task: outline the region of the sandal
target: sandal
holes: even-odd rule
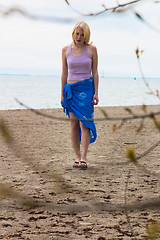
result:
[[[75,161],[73,165],[73,168],[79,168],[79,161]]]
[[[79,168],[85,170],[83,169],[87,169],[87,165],[86,161],[80,161],[79,164]]]

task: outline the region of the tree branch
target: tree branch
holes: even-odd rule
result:
[[[59,17],[51,16],[35,15],[32,14],[20,7],[14,7],[14,6],[7,9],[3,8],[5,7],[0,6],[0,11],[1,15],[6,17],[9,16],[14,13],[17,13],[27,18],[35,20],[39,20],[49,22],[53,22],[64,23],[62,24],[66,23],[69,23],[74,22],[75,19],[73,18]]]
[[[108,8],[103,4],[102,7],[103,5],[104,10],[94,13],[85,14],[79,11],[72,7],[72,5],[68,2],[71,2],[67,0],[67,1],[65,0],[65,1],[69,6],[72,10],[79,14],[83,16],[96,16],[104,13],[109,11],[114,12],[121,12],[123,8],[131,6],[134,4],[138,3],[139,2],[143,0],[136,0],[132,1],[122,4],[117,4],[117,6]]]
[[[152,113],[138,115],[134,115],[126,117],[116,117],[94,118],[95,121],[126,121],[131,120],[138,119],[153,118],[153,116],[159,116],[160,114],[160,112],[150,112]],[[41,111],[31,108],[16,98],[17,99],[15,99],[17,103],[18,103],[25,108],[38,115],[49,118],[53,120],[70,121],[70,119],[63,117],[58,117],[51,115],[43,113]],[[90,121],[94,119],[78,119],[81,120],[83,120]],[[102,112],[104,111],[102,108]]]

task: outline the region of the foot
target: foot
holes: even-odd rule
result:
[[[80,161],[79,163],[79,161],[75,161],[73,165],[73,168],[78,168],[79,166]]]
[[[82,160],[79,162],[79,168],[82,169],[87,169],[87,165],[86,161]]]

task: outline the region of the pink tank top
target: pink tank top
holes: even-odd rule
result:
[[[68,79],[66,80],[72,81],[76,80],[76,81],[80,80],[79,81],[86,79],[88,79],[92,77],[92,59],[89,57],[88,52],[88,45],[85,46],[85,49],[83,54],[79,56],[74,56],[71,51],[71,45],[69,45],[69,51],[67,56],[68,72]]]

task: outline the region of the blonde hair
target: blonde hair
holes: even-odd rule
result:
[[[74,38],[74,35],[75,37],[77,27],[80,27],[84,32],[84,42],[85,44],[89,44],[90,38],[90,29],[87,23],[83,21],[81,21],[77,23],[73,29],[72,34],[72,38],[75,45],[76,45]]]

